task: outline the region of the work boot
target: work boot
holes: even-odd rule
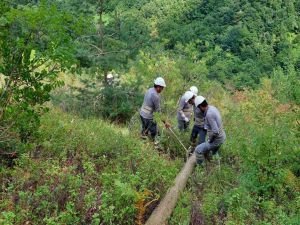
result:
[[[140,138],[145,140],[148,139],[148,131],[147,130],[143,130],[141,133],[140,137],[142,137]]]
[[[155,141],[154,144],[154,148],[157,150],[163,150],[163,148],[160,143],[160,142]]]
[[[202,165],[205,160],[205,159],[203,154],[200,154],[196,153],[196,157],[197,165]]]
[[[195,147],[193,146],[191,146],[188,148],[187,157],[189,157],[194,153],[195,149]]]
[[[158,150],[162,150],[163,149],[160,143],[160,137],[158,136],[156,136],[153,141],[154,144],[154,148]]]
[[[147,135],[143,134],[141,134],[140,137],[141,139],[145,140],[149,137]]]

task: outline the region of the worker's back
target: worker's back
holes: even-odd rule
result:
[[[148,119],[153,119],[153,113],[159,111],[160,111],[160,96],[157,92],[153,86],[152,88],[148,89],[144,97],[144,101],[142,106],[140,110],[140,114],[143,118]]]
[[[217,134],[219,138],[225,139],[226,136],[224,131],[223,126],[221,115],[218,109],[215,107],[211,105],[209,105],[207,110],[205,114],[205,127],[208,131],[209,135],[211,134],[209,133]]]
[[[202,127],[203,129],[204,125],[204,114],[198,107],[194,107],[194,119],[195,117],[194,125],[199,126],[197,127]]]

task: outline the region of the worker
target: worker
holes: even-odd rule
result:
[[[211,152],[213,156],[217,153],[220,147],[224,142],[226,138],[226,135],[224,130],[223,127],[221,115],[218,109],[212,105],[208,105],[207,101],[206,100],[203,96],[197,96],[195,99],[195,106],[201,110],[204,114],[205,119],[204,123],[204,127],[207,129],[208,135],[208,139],[206,142],[202,143],[196,147],[195,151],[196,153],[197,163],[200,164],[204,161],[205,156],[207,156]]]
[[[140,110],[140,115],[142,126],[142,138],[147,138],[150,132],[151,140],[155,141],[154,140],[158,133],[157,125],[153,118],[153,113],[155,112],[159,112],[161,111],[160,100],[160,94],[166,86],[166,84],[163,78],[159,77],[154,80],[154,87],[148,89],[144,97],[144,101],[142,106]],[[168,123],[165,123],[166,127],[170,127]]]
[[[194,100],[196,96],[195,96],[193,92],[189,91],[188,91],[184,93],[179,102],[179,105],[177,113],[178,127],[179,130],[181,131],[185,131],[188,129],[193,110]]]
[[[196,97],[198,93],[198,88],[195,86],[191,86],[189,90],[189,91],[193,92]],[[182,97],[179,97],[177,103],[177,105],[179,105],[181,98]]]
[[[189,149],[189,153],[193,153],[197,144],[199,145],[200,144],[204,142],[205,142],[206,138],[207,131],[204,127],[204,114],[199,108],[194,106],[194,125],[192,130],[190,139],[191,143],[191,145]],[[197,143],[198,136],[199,138],[198,142]]]

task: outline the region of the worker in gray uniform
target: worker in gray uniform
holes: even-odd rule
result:
[[[190,153],[194,152],[194,150],[197,144],[199,145],[200,144],[204,142],[205,142],[206,138],[207,131],[204,127],[204,114],[198,107],[194,107],[194,125],[192,130],[190,139],[191,143]],[[198,136],[199,138],[198,142],[197,143]]]
[[[150,133],[151,138],[154,142],[156,136],[158,133],[157,125],[153,118],[153,113],[155,112],[159,112],[161,111],[160,100],[161,99],[160,94],[166,86],[166,84],[163,78],[159,77],[154,80],[154,87],[148,89],[144,97],[144,101],[142,106],[140,110],[140,115],[142,126],[142,138],[147,138],[149,133]],[[170,126],[166,122],[166,127]]]
[[[208,105],[207,101],[206,100],[203,96],[197,96],[195,100],[195,106],[201,110],[204,114],[204,126],[207,130],[208,135],[208,139],[206,142],[202,143],[196,147],[195,151],[196,153],[197,163],[200,164],[204,161],[204,157],[211,152],[212,154],[213,155],[217,153],[220,147],[224,142],[226,138],[226,135],[224,130],[223,127],[221,115],[218,109],[212,105]]]
[[[189,91],[188,91],[184,93],[179,102],[179,105],[177,113],[178,129],[181,131],[186,131],[189,127],[190,120],[192,115],[195,96],[193,92]]]

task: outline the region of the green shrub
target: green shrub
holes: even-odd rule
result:
[[[99,81],[93,82],[89,80],[85,80],[84,88],[72,87],[65,86],[64,88],[56,90],[52,95],[52,101],[56,106],[60,106],[64,110],[76,114],[85,118],[94,117],[111,120],[111,121],[123,123],[128,122],[141,105],[143,98],[142,93],[136,90],[138,87],[136,83],[131,86],[119,85],[110,85],[102,86]]]

